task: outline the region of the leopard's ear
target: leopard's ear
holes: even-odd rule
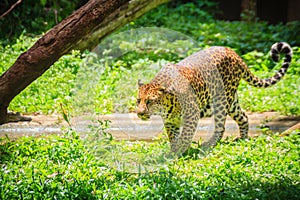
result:
[[[144,85],[144,83],[140,81],[142,80],[138,79],[138,87],[140,87]]]

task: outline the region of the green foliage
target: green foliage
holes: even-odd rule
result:
[[[233,143],[228,140],[224,141],[209,153],[196,159],[186,157],[179,159],[166,160],[154,154],[161,152],[168,152],[168,144],[162,139],[153,143],[141,142],[117,142],[103,137],[80,139],[71,129],[61,136],[51,136],[35,138],[29,137],[23,137],[16,141],[2,140],[0,147],[0,199],[9,199],[119,199],[299,199],[300,195],[299,160],[299,151],[300,147],[299,135],[293,134],[287,137],[269,136],[263,135],[257,138]],[[147,170],[142,170],[143,166],[148,166]],[[127,164],[127,168],[121,167]]]
[[[235,21],[231,22],[219,20],[215,20],[213,16],[218,12],[218,10],[215,4],[208,1],[202,1],[197,3],[186,3],[171,9],[169,4],[161,6],[149,12],[133,23],[124,27],[125,29],[143,26],[144,27],[163,27],[178,31],[191,37],[197,41],[201,47],[210,46],[228,46],[237,50],[240,55],[255,50],[262,52],[267,52],[272,44],[279,41],[285,41],[289,43],[293,46],[300,46],[300,21],[295,21],[285,24],[269,25],[268,22],[259,21],[253,22]]]
[[[37,39],[35,36],[34,38],[26,36],[22,34],[16,41],[15,43],[6,45],[2,44],[5,42],[2,40],[0,42],[0,73],[2,73],[6,70],[12,65],[20,54],[25,51],[32,46]]]
[[[255,112],[260,111],[258,112],[265,111],[278,111],[286,115],[292,115],[290,114],[298,115],[300,112],[300,98],[294,98],[300,96],[299,83],[300,79],[299,75],[293,75],[289,74],[284,77],[284,80],[275,85],[270,88],[262,89],[252,87],[243,82],[242,83],[239,88],[239,95],[242,108],[249,111]],[[266,74],[269,74],[268,78],[274,74],[265,72],[263,73],[255,73],[260,77],[266,77]]]
[[[262,52],[267,52],[273,43],[280,41],[285,41],[289,43],[293,46],[299,46],[299,32],[299,22],[291,22],[285,26],[281,24],[270,26],[265,22],[261,22],[251,23],[234,21],[234,22],[221,21],[217,21],[212,23],[199,23],[196,30],[194,30],[193,34],[199,42],[201,46],[207,45],[212,46],[227,46],[232,48],[236,50],[240,54],[244,54],[249,52],[255,50]],[[287,34],[289,32],[292,34]]]
[[[148,13],[136,21],[129,24],[101,43],[97,50],[97,54],[86,52],[81,55],[77,52],[64,56],[42,76],[16,97],[10,105],[10,110],[22,112],[38,112],[45,113],[60,112],[60,102],[73,112],[95,112],[99,113],[130,112],[135,109],[135,99],[138,79],[147,82],[151,80],[162,66],[169,62],[175,63],[187,56],[200,49],[215,45],[228,46],[235,49],[242,57],[256,75],[263,78],[272,76],[280,67],[271,61],[268,55],[270,47],[274,42],[285,41],[292,44],[294,53],[293,62],[286,77],[276,86],[266,89],[256,89],[242,83],[239,89],[239,94],[243,108],[252,111],[278,111],[285,114],[299,114],[300,103],[298,98],[293,98],[299,95],[300,52],[299,48],[300,44],[299,22],[293,22],[286,24],[269,25],[265,22],[230,22],[215,20],[213,17],[215,6],[207,1],[196,1],[182,4],[175,2],[161,6]],[[10,67],[18,56],[30,47],[36,39],[23,34],[13,43],[5,45],[5,40],[1,40],[0,51],[0,74]],[[137,29],[142,26],[159,26],[163,28],[145,28]]]
[[[61,21],[65,18],[86,1],[77,0],[75,1],[62,0],[58,1],[54,0],[40,0],[34,1],[28,0],[24,0],[7,15],[4,18],[0,19],[0,28],[1,30],[0,34],[0,38],[6,38],[5,43],[17,37],[22,33],[27,32],[33,34],[40,34],[48,30]],[[16,1],[10,0],[5,1],[0,1],[0,13],[3,13],[9,9]]]
[[[201,21],[206,22],[210,22],[214,21],[213,15],[216,13],[216,4],[210,1],[197,1],[197,3],[193,3],[191,2],[179,5],[176,5],[177,2],[162,5],[158,7],[147,13],[130,25],[134,27],[134,28],[143,26],[144,27],[160,27],[169,28],[191,36],[194,30],[198,28],[194,26],[197,26]]]
[[[255,88],[249,85],[243,81],[239,88],[239,95],[242,106],[245,110],[254,111],[279,111],[284,114],[294,114],[296,115],[300,113],[299,107],[300,103],[300,98],[294,98],[300,95],[299,85],[300,79],[300,56],[299,58],[300,48],[298,47],[293,47],[294,57],[294,61],[291,65],[288,71],[286,76],[280,82],[273,86],[265,89]],[[242,57],[251,69],[258,77],[265,78],[271,77],[280,67],[280,63],[275,65],[270,59],[268,55],[257,51],[253,51],[243,55]]]

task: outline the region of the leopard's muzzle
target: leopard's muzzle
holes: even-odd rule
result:
[[[141,113],[137,113],[138,117],[143,120],[149,120],[150,119],[150,115],[149,114]]]
[[[139,105],[137,111],[137,115],[140,119],[145,120],[149,120],[150,116],[151,116],[146,106]]]

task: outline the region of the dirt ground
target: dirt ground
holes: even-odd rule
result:
[[[139,119],[134,113],[128,114],[118,114],[95,116],[83,116],[71,118],[72,127],[79,132],[88,133],[87,128],[91,125],[98,128],[100,125],[98,121],[102,121],[109,120],[110,122],[107,132],[111,133],[115,139],[122,140],[153,140],[160,134],[163,132],[163,124],[161,118],[158,116],[153,116],[150,121],[146,122]],[[33,119],[29,122],[10,123],[0,126],[0,137],[4,137],[15,138],[23,136],[37,136],[47,134],[62,134],[62,127],[67,127],[68,125],[61,115],[43,115],[38,114],[36,115],[27,115]],[[275,112],[266,112],[262,113],[247,113],[250,125],[249,136],[256,136],[261,134],[261,127],[269,128],[272,131],[281,133],[294,126],[294,129],[300,128],[300,116],[283,116]],[[213,132],[213,121],[209,118],[204,118],[199,121],[197,133],[194,138],[194,140],[198,140],[201,138],[205,140],[211,136]],[[238,136],[238,128],[236,124],[232,119],[228,117],[226,123],[226,130],[224,136]]]

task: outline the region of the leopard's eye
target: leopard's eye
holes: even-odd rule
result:
[[[146,104],[150,104],[154,102],[153,101],[152,99],[148,99],[144,102],[146,102]]]
[[[137,99],[136,104],[139,105],[141,101],[141,99]]]

